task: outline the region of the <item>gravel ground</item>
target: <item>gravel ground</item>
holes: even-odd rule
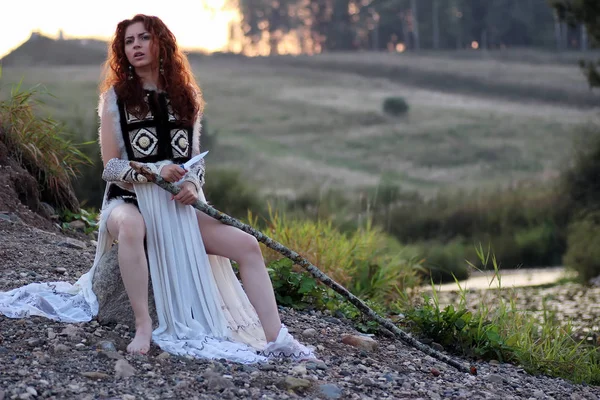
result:
[[[124,350],[133,333],[129,326],[102,326],[95,321],[81,324],[67,324],[36,317],[18,320],[0,316],[0,400],[45,398],[60,399],[233,399],[239,398],[268,399],[312,398],[317,399],[381,399],[388,398],[411,399],[600,399],[600,388],[573,384],[561,379],[530,375],[518,367],[497,363],[476,363],[478,376],[462,373],[397,341],[384,336],[361,340],[363,348],[346,344],[341,339],[346,335],[360,335],[348,322],[320,313],[307,313],[281,308],[282,320],[302,342],[316,347],[321,362],[290,363],[281,361],[255,365],[242,365],[220,361],[199,360],[172,356],[153,346],[147,356],[130,356]],[[6,214],[0,214],[0,290],[7,290],[33,282],[66,280],[72,282],[90,267],[93,260],[94,247],[91,241],[77,241],[57,233],[50,233],[23,224]]]

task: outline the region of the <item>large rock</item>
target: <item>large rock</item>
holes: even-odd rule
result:
[[[97,297],[99,304],[98,321],[103,324],[112,323],[116,323],[125,324],[131,327],[135,327],[135,321],[133,312],[122,280],[117,257],[118,245],[114,245],[111,250],[104,255],[101,259],[94,274],[93,281],[93,290]],[[148,285],[149,297],[149,307],[150,315],[155,324],[157,321],[155,305],[151,284],[151,278]]]

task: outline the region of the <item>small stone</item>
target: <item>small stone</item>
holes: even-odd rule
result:
[[[41,378],[38,382],[41,384],[46,386],[49,385],[49,381],[42,379]]]
[[[6,393],[2,390],[0,390],[0,400],[4,400],[5,394]]]
[[[438,377],[440,375],[440,371],[435,368],[431,368],[431,370],[430,371],[433,376]]]
[[[353,346],[366,351],[373,351],[378,348],[378,344],[375,340],[370,337],[366,336],[350,335],[346,335],[342,337],[342,343]]]
[[[432,342],[430,346],[435,350],[442,352],[444,351],[444,347],[440,344],[435,342]]]
[[[103,379],[107,379],[111,377],[107,374],[101,372],[95,371],[91,371],[89,372],[81,372],[81,375],[88,378],[98,380]]]
[[[48,339],[52,340],[56,338],[57,334],[54,332],[52,328],[48,328],[47,333],[47,335]]]
[[[78,249],[82,250],[87,248],[87,245],[83,242],[79,240],[67,237],[65,240],[58,243],[58,246],[63,247]]]
[[[539,400],[542,399],[544,399],[546,397],[544,392],[541,390],[535,390],[533,393],[534,397]]]
[[[84,350],[86,346],[85,344],[81,343],[77,343],[75,346],[76,349],[79,350]]]
[[[397,378],[397,377],[390,373],[387,373],[383,375],[383,378],[388,382],[392,382],[396,380]]]
[[[123,394],[125,395],[122,395],[121,399],[124,400],[134,400],[137,398],[133,395],[127,394]]]
[[[318,370],[327,370],[328,368],[327,364],[324,364],[326,363],[322,361],[318,361],[317,363],[316,361],[316,366]]]
[[[0,219],[7,221],[12,222],[9,214],[8,214],[4,212],[0,212]]]
[[[324,395],[327,399],[340,399],[342,394],[342,389],[340,389],[337,385],[333,384],[321,384],[323,385],[319,385],[319,390],[320,394]]]
[[[491,374],[487,376],[487,380],[494,383],[501,384],[502,384],[504,380],[503,377],[497,374]]]
[[[126,378],[134,375],[136,371],[126,360],[122,359],[116,361],[115,368],[115,374],[117,378]]]
[[[86,227],[86,223],[80,220],[75,220],[69,223],[68,224],[69,228],[79,231],[85,231]]]
[[[37,347],[43,344],[43,340],[39,338],[31,338],[26,340],[27,345],[31,347]]]
[[[493,359],[489,361],[490,366],[491,365],[495,365],[496,366],[500,365],[500,362],[497,360]]]
[[[385,348],[390,351],[394,351],[396,350],[396,346],[392,344],[389,345]]]
[[[80,337],[81,337],[83,332],[82,329],[74,325],[67,325],[62,331],[60,334],[62,336],[66,336],[73,340],[77,339],[78,341]]]
[[[35,388],[34,388],[30,386],[29,385],[26,389],[26,392],[33,396],[38,396],[38,394]]]
[[[208,389],[212,391],[217,391],[229,388],[233,388],[234,386],[233,382],[229,379],[227,379],[212,370],[207,370],[203,375],[204,379],[207,381]]]
[[[307,368],[303,365],[297,365],[292,368],[292,373],[296,375],[300,375],[301,376],[306,374],[307,372]]]
[[[371,378],[367,377],[363,377],[361,381],[361,384],[365,386],[374,386],[375,384],[373,380]]]
[[[428,391],[427,392],[427,398],[431,400],[441,400],[441,398],[439,394],[434,392],[430,390]]]
[[[101,341],[96,344],[96,349],[108,352],[116,352],[117,350],[115,344],[111,341]]]
[[[266,363],[259,365],[259,369],[265,371],[272,371],[276,369],[275,365]]]
[[[170,358],[170,354],[166,352],[163,352],[156,357],[159,360],[165,360]]]
[[[303,391],[311,386],[311,382],[309,380],[288,376],[278,382],[277,386],[284,389],[288,390],[297,391]]]
[[[63,274],[67,272],[67,269],[63,267],[57,267],[53,270],[58,273]]]
[[[191,382],[187,380],[181,380],[183,381],[179,381],[175,386],[175,390],[182,390],[188,388],[191,384]]]
[[[307,328],[309,329],[305,329],[302,333],[303,336],[306,337],[311,338],[316,336],[317,334],[317,333],[316,329],[312,328]]]

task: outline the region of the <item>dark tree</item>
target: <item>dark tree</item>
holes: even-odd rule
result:
[[[591,38],[591,43],[596,46],[600,45],[600,1],[596,0],[549,0],[552,5],[556,10],[559,19],[565,21],[572,27],[583,25],[581,31],[587,46],[587,38]],[[598,69],[600,66],[600,62],[581,61],[581,66],[589,82],[591,87],[600,87],[600,73]]]

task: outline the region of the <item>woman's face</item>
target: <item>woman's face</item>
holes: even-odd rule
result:
[[[130,64],[135,68],[141,68],[149,66],[155,61],[155,52],[152,43],[152,36],[146,29],[142,22],[137,22],[128,26],[125,32],[125,38],[124,43],[126,56]]]

